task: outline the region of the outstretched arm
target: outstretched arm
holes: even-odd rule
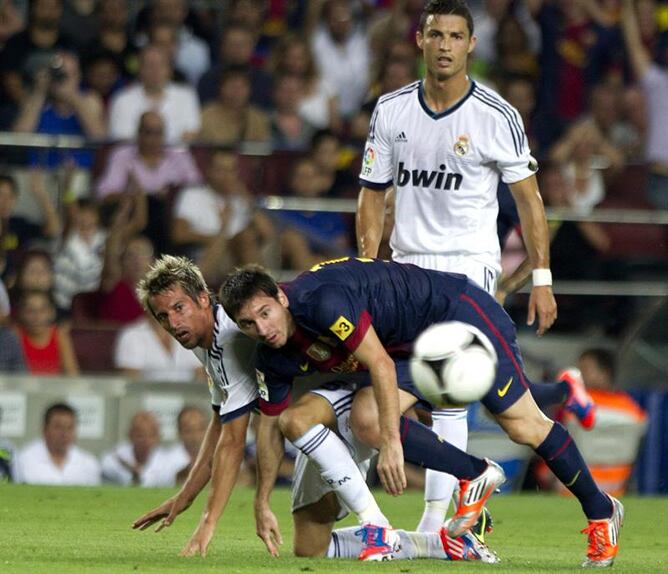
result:
[[[222,425],[222,429],[213,458],[213,468],[210,495],[197,528],[181,553],[182,556],[194,556],[200,554],[205,557],[207,553],[208,546],[213,535],[217,524],[226,506],[238,477],[241,464],[243,460],[246,434],[250,413],[248,413]]]
[[[633,0],[623,0],[621,21],[626,45],[633,70],[637,79],[641,79],[651,66],[651,58],[649,53],[642,42]]]
[[[221,432],[222,426],[217,413],[214,413],[209,424],[195,461],[186,480],[179,491],[160,505],[136,519],[133,523],[133,529],[145,530],[157,522],[161,521],[155,531],[158,531],[165,527],[170,526],[179,514],[188,508],[209,480],[211,473],[211,466],[214,454]]]
[[[510,189],[516,203],[531,266],[533,270],[549,270],[549,233],[545,213],[536,178],[534,175],[510,185]],[[557,307],[552,290],[551,279],[534,285],[531,292],[527,320],[527,325],[532,325],[538,315],[538,334],[542,335],[552,326],[557,316]]]
[[[270,508],[270,498],[284,453],[284,439],[278,424],[278,416],[270,416],[261,414],[257,432],[257,482],[255,504],[255,511],[257,534],[263,541],[272,556],[278,556],[278,546],[282,543],[282,539],[276,518]]]

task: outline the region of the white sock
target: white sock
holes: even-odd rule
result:
[[[427,469],[425,475],[425,506],[422,517],[417,528],[418,532],[437,532],[442,526],[451,500],[458,481],[454,476],[429,469]],[[467,450],[468,429],[466,409],[449,409],[432,412],[432,430],[448,442],[462,450]]]
[[[322,477],[331,487],[346,507],[356,514],[361,524],[369,523],[379,526],[389,526],[389,522],[378,506],[366,483],[365,479],[346,446],[336,434],[321,424],[317,424],[311,428],[302,436],[293,442],[294,446],[306,455],[319,469]]]
[[[396,530],[401,540],[401,550],[394,554],[395,559],[404,560],[421,558],[448,559],[444,551],[439,533],[427,532],[410,532],[403,530]],[[359,526],[337,529],[333,531],[326,557],[331,558],[356,558],[363,549],[362,538],[354,534],[359,531]]]

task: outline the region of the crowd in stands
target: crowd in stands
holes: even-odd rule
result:
[[[0,2],[0,131],[84,137],[89,147],[8,148],[0,168],[0,275],[12,306],[2,303],[0,370],[69,374],[89,371],[92,333],[105,338],[109,352],[93,366],[156,380],[169,370],[174,378],[197,379],[197,372],[144,316],[133,290],[136,282],[156,255],[167,252],[192,256],[214,288],[233,266],[249,262],[303,271],[318,260],[354,253],[353,217],[345,214],[291,210],[269,212],[257,208],[257,197],[276,194],[307,198],[355,198],[358,188],[357,175],[370,118],[378,98],[420,77],[423,68],[414,41],[422,0],[320,0],[293,2],[282,0],[232,0],[204,3],[185,0],[30,0]],[[538,177],[547,206],[573,208],[585,214],[600,206],[654,209],[668,206],[668,99],[668,3],[658,0],[574,0],[471,0],[477,39],[470,72],[474,80],[494,87],[520,112],[533,152],[542,167]],[[556,279],[615,279],[630,261],[667,263],[668,253],[664,228],[555,222],[552,269]],[[568,300],[563,305],[566,329],[588,326],[587,312],[568,322]],[[618,332],[621,322],[613,312],[609,330]],[[131,343],[138,337],[148,342],[142,351]]]

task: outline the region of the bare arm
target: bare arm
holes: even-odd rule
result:
[[[648,51],[643,44],[641,37],[633,0],[623,0],[621,20],[625,41],[631,64],[637,79],[641,79],[646,73],[651,65],[651,57]]]
[[[80,122],[84,133],[87,138],[94,139],[101,139],[106,137],[107,133],[103,107],[101,100],[96,94],[92,93],[83,94],[77,92],[71,101],[71,103]]]
[[[180,218],[175,218],[173,222],[171,233],[172,242],[179,245],[184,244],[194,244],[207,245],[214,237],[210,235],[206,235],[193,231],[191,225],[187,220]]]
[[[38,205],[44,220],[42,230],[44,236],[52,239],[59,238],[62,227],[61,219],[50,197],[46,188],[45,175],[42,170],[36,169],[31,171],[29,180],[30,190]]]
[[[284,439],[278,424],[278,417],[261,414],[257,432],[257,480],[256,493],[254,502],[257,534],[263,541],[272,556],[278,556],[278,547],[282,542],[277,520],[270,508],[270,498],[284,453]]]
[[[542,200],[538,187],[536,177],[532,175],[528,178],[510,185],[511,192],[515,200],[519,215],[524,239],[532,269],[549,269],[549,233]],[[531,292],[527,320],[527,325],[532,325],[538,314],[538,334],[542,335],[549,329],[556,319],[557,309],[551,286],[534,286]]]
[[[68,329],[64,327],[58,327],[57,332],[59,348],[58,348],[62,369],[64,374],[70,376],[75,376],[79,375],[79,368],[72,341]]]
[[[358,198],[358,203],[356,217],[356,232],[357,238],[358,254],[363,257],[377,257],[379,248],[383,235],[383,229],[385,214],[385,194],[362,186]]]
[[[12,131],[17,132],[34,132],[38,124],[40,115],[46,101],[50,80],[48,70],[43,69],[35,73],[35,84],[33,89],[25,99],[20,109],[19,114],[12,127]]]
[[[181,554],[183,556],[193,556],[199,554],[206,556],[208,545],[215,531],[216,526],[225,508],[237,480],[243,459],[246,435],[250,414],[248,413],[224,424],[214,454],[211,487],[209,496],[201,518],[197,528]]]
[[[216,447],[220,436],[222,427],[218,414],[214,412],[209,424],[195,461],[186,480],[179,491],[160,505],[135,520],[133,524],[134,529],[144,530],[162,519],[162,523],[158,526],[157,531],[171,524],[181,512],[187,509],[208,482],[211,474],[211,465]]]
[[[394,362],[384,349],[375,331],[371,325],[353,355],[367,367],[370,373],[375,399],[377,403],[381,442],[378,463],[378,473],[382,483],[387,492],[394,495],[400,494],[406,486],[406,481],[403,463],[403,451],[400,440],[399,429],[400,412],[399,397],[395,366]]]

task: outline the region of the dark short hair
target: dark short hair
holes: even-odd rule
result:
[[[279,287],[276,281],[261,265],[250,264],[236,270],[227,276],[219,291],[219,299],[226,313],[235,321],[240,309],[254,296],[261,294],[277,299]]]
[[[0,185],[5,184],[10,186],[12,191],[15,196],[18,196],[18,189],[17,184],[15,178],[8,174],[0,173]]]
[[[44,427],[46,427],[50,421],[53,416],[60,413],[69,414],[76,419],[76,411],[72,407],[65,403],[54,403],[47,408],[44,414],[43,421]]]
[[[590,348],[585,350],[580,354],[580,358],[589,358],[595,361],[598,367],[607,373],[611,382],[614,382],[616,371],[616,366],[615,355],[609,350],[601,348]]]
[[[454,15],[463,17],[466,21],[470,36],[473,36],[474,27],[473,18],[469,8],[464,0],[428,0],[420,17],[418,30],[422,32],[426,23],[428,16],[433,15]]]

